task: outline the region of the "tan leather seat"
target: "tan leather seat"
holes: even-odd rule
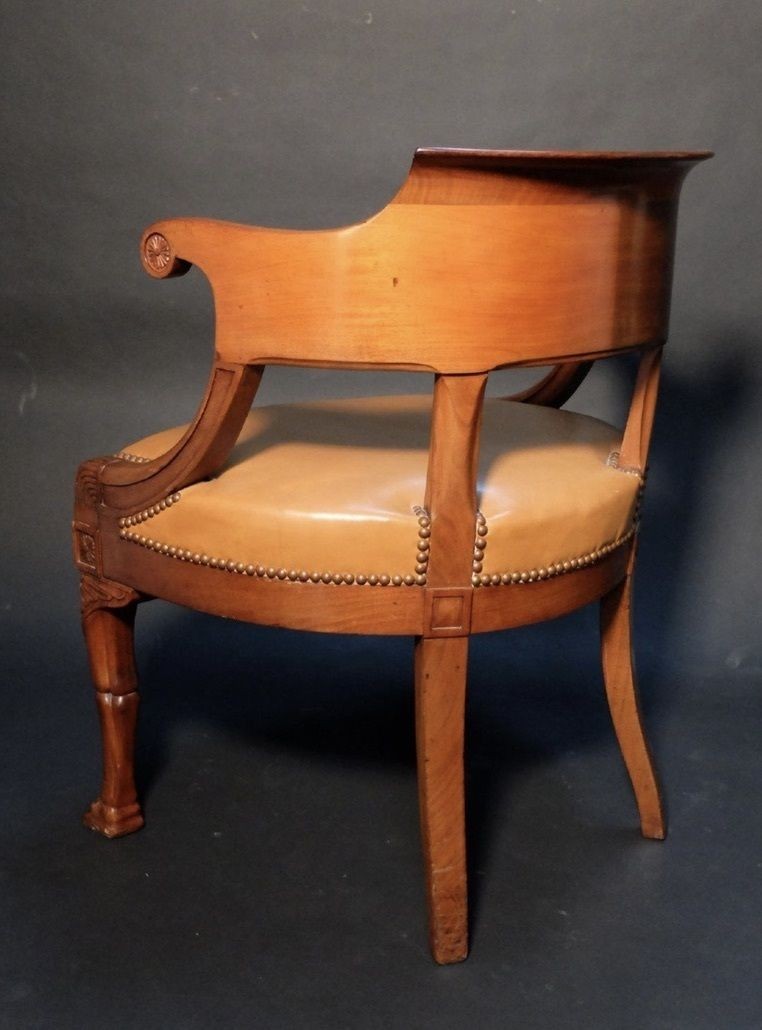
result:
[[[424,585],[428,553],[428,532],[424,501],[431,404],[430,395],[328,401],[254,408],[223,471],[214,479],[192,485],[158,505],[122,520],[122,536],[161,554],[215,567],[224,563],[254,575],[349,584]],[[484,586],[546,578],[592,562],[631,537],[641,477],[616,467],[616,452],[622,432],[594,418],[555,409],[492,399],[485,403],[478,491],[481,520],[475,527],[474,582]],[[183,427],[162,432],[127,446],[123,453],[135,460],[154,458],[167,450],[182,434]]]

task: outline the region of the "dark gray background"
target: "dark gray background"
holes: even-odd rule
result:
[[[758,969],[762,846],[760,812],[759,456],[760,124],[762,9],[757,2],[546,0],[390,2],[53,2],[0,3],[3,17],[2,260],[4,565],[0,602],[3,651],[3,790],[0,1025],[11,1027],[323,1026],[758,1027],[762,1022]],[[144,612],[138,641],[145,696],[139,762],[149,824],[141,834],[113,845],[85,834],[76,819],[98,781],[98,751],[67,539],[71,484],[77,461],[191,416],[205,380],[211,340],[211,300],[200,274],[158,285],[141,274],[136,254],[140,230],[159,216],[204,215],[260,224],[317,227],[359,220],[381,207],[399,186],[417,145],[603,149],[714,148],[717,158],[690,173],[683,193],[670,344],[652,458],[637,595],[637,645],[647,717],[670,801],[672,837],[664,846],[641,842],[601,701],[593,611],[536,629],[484,638],[474,644],[469,715],[473,954],[463,967],[438,970],[426,958],[412,763],[409,642],[323,638],[225,624],[155,603]],[[424,377],[270,369],[261,399],[430,388]],[[574,405],[613,419],[622,408],[627,372],[607,363],[580,392]]]

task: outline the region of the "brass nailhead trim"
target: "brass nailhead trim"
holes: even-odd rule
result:
[[[141,464],[142,463],[146,463],[152,460],[151,458],[136,455],[125,451],[121,451],[116,455],[121,459],[133,463]]]
[[[484,557],[487,545],[487,539],[488,529],[485,517],[482,512],[477,510],[476,516],[474,548],[472,566],[472,585],[478,585],[476,582],[482,572],[483,568]]]
[[[415,568],[416,572],[415,581],[416,585],[425,586],[427,581],[427,573],[430,550],[431,521],[429,512],[421,506],[415,505],[412,510],[418,519],[418,542]]]
[[[594,551],[574,558],[554,563],[539,569],[487,574],[474,572],[471,583],[475,587],[509,585],[517,585],[547,579],[586,567],[594,564],[630,540],[638,529],[635,522],[626,534]],[[486,521],[483,529],[486,536]],[[477,534],[480,527],[477,523]],[[474,567],[478,564],[475,558]]]
[[[637,476],[643,483],[644,479],[643,474],[640,469],[633,467],[623,466],[619,464],[620,458],[620,451],[612,451],[608,456],[605,464],[608,466],[626,474]]]
[[[419,506],[412,508],[418,519],[418,546],[416,574],[409,573],[405,575],[335,573],[268,567],[260,564],[254,565],[215,557],[170,545],[133,531],[131,527],[148,520],[180,500],[180,493],[175,493],[159,503],[133,515],[119,519],[120,537],[161,554],[183,561],[239,574],[261,578],[340,585],[399,586],[426,586],[431,519],[425,509]]]
[[[213,557],[198,552],[176,547],[132,531],[132,527],[149,520],[179,501],[182,495],[177,491],[155,505],[134,514],[119,519],[120,538],[182,561],[245,575],[261,578],[340,585],[426,586],[430,546],[431,522],[428,512],[422,506],[414,506],[413,511],[418,518],[418,549],[415,575],[409,573],[405,575],[336,573],[269,567]],[[487,543],[488,527],[484,514],[477,510],[471,583],[474,587],[508,585],[515,585],[547,579],[594,564],[631,539],[637,530],[637,521],[625,535],[587,554],[550,564],[545,568],[489,574],[482,572]],[[638,497],[638,509],[642,487]]]
[[[118,524],[121,530],[143,522],[159,514],[181,500],[181,493],[177,492],[154,505],[133,515],[120,518]],[[124,532],[121,535],[126,539]]]

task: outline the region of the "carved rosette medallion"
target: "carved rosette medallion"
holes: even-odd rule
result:
[[[149,268],[159,274],[165,273],[172,262],[172,250],[166,237],[156,231],[147,237],[144,244],[144,259]]]

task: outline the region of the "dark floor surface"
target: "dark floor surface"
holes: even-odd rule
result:
[[[643,841],[602,698],[592,610],[534,629],[477,638],[472,647],[468,744],[472,950],[466,964],[440,969],[428,958],[414,778],[410,641],[322,637],[242,626],[153,603],[142,612],[138,640],[143,693],[138,761],[148,825],[136,835],[112,843],[87,832],[78,821],[98,782],[98,741],[83,649],[66,624],[25,653],[12,647],[3,725],[13,728],[0,759],[3,785],[0,1020],[2,1028],[161,1030],[168,1028],[569,1028],[719,1030],[762,1027],[759,930],[762,895],[762,756],[758,673],[729,670],[727,680],[681,680],[661,672],[644,644],[641,671],[646,716],[669,803],[670,835],[666,843]]]

